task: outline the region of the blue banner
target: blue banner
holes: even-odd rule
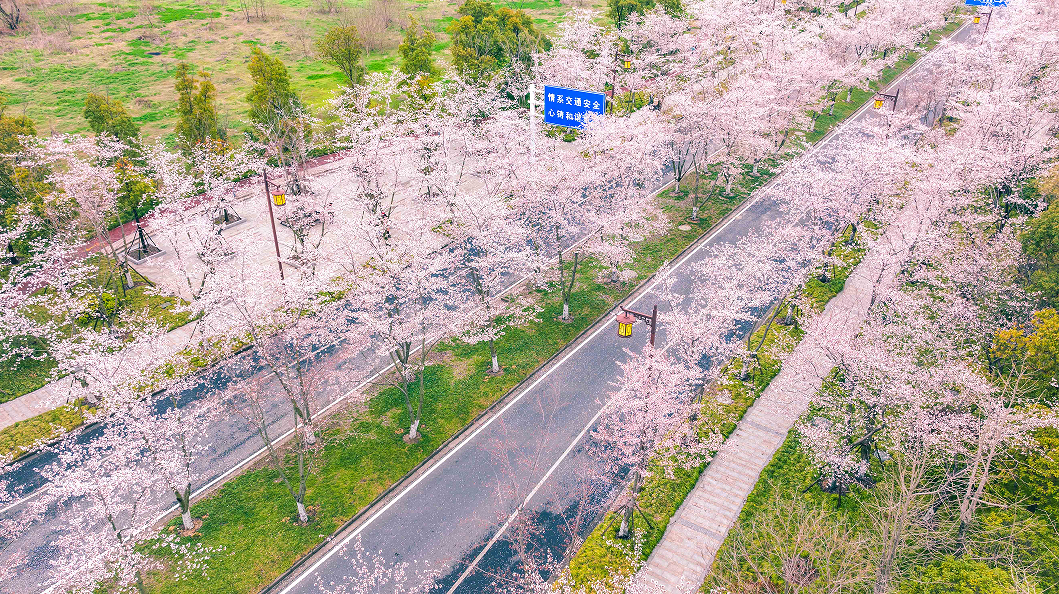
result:
[[[604,114],[606,106],[606,94],[549,86],[545,85],[544,90],[544,123],[575,128],[581,128],[588,113]]]
[[[966,0],[966,5],[975,6],[988,6],[986,7],[1000,6],[1007,7],[1007,0]]]

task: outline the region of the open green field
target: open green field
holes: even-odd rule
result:
[[[86,131],[88,127],[81,114],[87,92],[109,94],[125,104],[148,137],[165,138],[175,127],[173,72],[179,62],[189,62],[210,72],[217,87],[219,112],[229,127],[237,130],[249,107],[244,99],[251,85],[246,65],[253,44],[282,59],[288,68],[295,88],[309,105],[319,108],[342,86],[344,76],[313,53],[313,42],[329,28],[341,24],[356,24],[370,50],[364,63],[371,72],[393,70],[398,62],[397,50],[410,14],[437,34],[437,63],[447,64],[449,39],[444,30],[456,13],[460,2],[444,0],[260,0],[264,14],[260,15],[255,0],[189,0],[157,3],[116,0],[94,2],[87,0],[33,0],[24,4],[28,22],[15,34],[0,33],[0,89],[7,99],[9,112],[24,113],[36,122],[39,133]],[[602,0],[531,0],[495,3],[528,11],[541,29],[550,34],[571,7],[603,6]]]

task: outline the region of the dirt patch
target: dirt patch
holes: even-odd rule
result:
[[[447,365],[455,359],[454,354],[450,351],[432,351],[427,358],[427,365]]]
[[[470,376],[474,371],[474,365],[470,360],[462,359],[454,359],[447,365],[453,373],[456,379],[462,379]]]

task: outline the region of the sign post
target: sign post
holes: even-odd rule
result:
[[[588,114],[595,114],[600,117],[605,113],[606,105],[606,94],[545,85],[543,96],[543,111],[545,123],[580,129],[589,118]]]
[[[536,144],[535,122],[536,118],[536,98],[537,90],[535,85],[531,84],[529,87],[529,129],[530,151],[530,160],[531,164],[535,162]]]

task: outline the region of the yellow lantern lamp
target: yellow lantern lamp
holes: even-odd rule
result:
[[[884,101],[883,97],[877,95],[874,99],[874,103],[873,105],[875,109],[880,109],[883,105]]]
[[[976,14],[973,19],[973,23],[976,24],[980,24],[981,20],[981,16],[980,14]]]
[[[615,318],[618,323],[618,336],[622,338],[629,338],[632,334],[632,327],[636,320],[633,316],[623,311]]]
[[[627,69],[631,69],[632,65],[631,60],[627,59],[624,59],[623,64],[624,69],[629,70]]]
[[[272,200],[274,205],[279,206],[284,206],[286,202],[286,198],[285,193],[281,192],[272,194]]]

